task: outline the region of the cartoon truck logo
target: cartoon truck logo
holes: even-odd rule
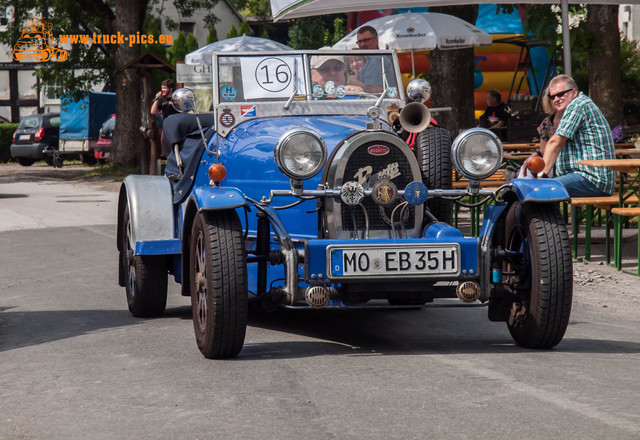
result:
[[[68,55],[66,50],[59,49],[52,47],[53,37],[51,30],[53,26],[39,17],[35,17],[31,20],[26,21],[23,27],[21,35],[13,49],[12,56],[16,61],[20,61],[26,58],[31,58],[43,62],[51,60],[56,61],[65,61]]]

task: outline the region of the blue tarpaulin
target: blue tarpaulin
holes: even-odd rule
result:
[[[61,101],[60,120],[60,139],[98,139],[101,126],[115,111],[116,104],[115,93],[101,92],[91,92],[78,102],[67,97],[63,97]]]

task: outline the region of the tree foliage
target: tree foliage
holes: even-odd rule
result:
[[[331,15],[307,17],[297,19],[294,24],[290,26],[288,33],[289,37],[288,45],[295,49],[316,49],[326,46],[331,46],[337,42],[346,35],[346,30],[347,14],[340,14],[338,15]]]
[[[206,43],[209,44],[219,41],[218,40],[217,32],[215,26],[211,26],[209,29],[209,34],[208,32]]]

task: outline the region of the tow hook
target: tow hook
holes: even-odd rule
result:
[[[512,304],[510,315],[508,321],[509,325],[513,327],[519,327],[524,325],[528,315],[528,311],[526,307],[520,302],[515,302],[515,300]]]

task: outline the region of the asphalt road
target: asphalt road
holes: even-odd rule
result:
[[[167,313],[160,319],[135,319],[127,311],[124,290],[117,285],[117,254],[115,244],[115,206],[117,184],[77,182],[48,177],[16,177],[0,165],[0,439],[385,439],[640,439],[640,413],[638,409],[640,358],[640,290],[638,278],[600,266],[577,263],[574,311],[564,340],[552,351],[530,351],[514,346],[505,324],[488,322],[485,308],[444,308],[413,311],[287,311],[251,315],[244,349],[236,360],[216,361],[203,359],[195,344],[188,298],[181,297],[175,284],[170,287]]]

